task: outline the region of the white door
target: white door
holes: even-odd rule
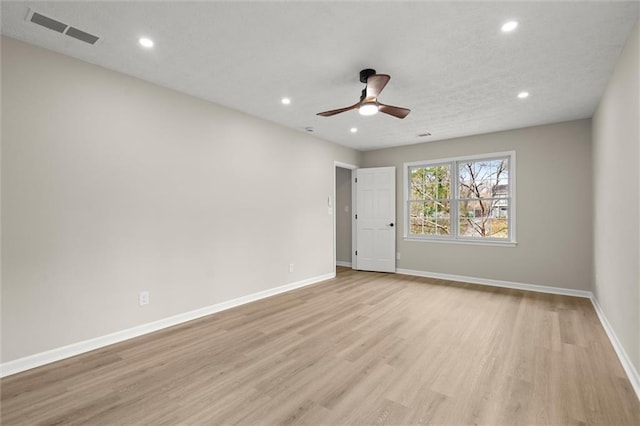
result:
[[[377,168],[356,169],[356,206],[357,210],[356,229],[356,269],[362,270],[386,272],[395,272],[395,237],[396,233],[395,218],[395,167],[381,167]]]

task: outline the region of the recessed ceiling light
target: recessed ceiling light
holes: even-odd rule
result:
[[[358,129],[356,127],[352,127],[350,130],[351,133],[357,133]]]
[[[504,32],[510,32],[516,29],[518,25],[518,22],[516,21],[509,21],[502,25],[501,30]]]
[[[150,48],[154,46],[154,42],[150,39],[145,37],[143,37],[139,39],[139,44],[144,47],[146,48]]]
[[[285,97],[281,99],[282,104],[287,105],[288,105],[292,102],[291,101],[289,98]]]
[[[523,99],[527,98],[529,96],[529,92],[523,91],[524,92],[520,92],[517,96],[518,98]]]

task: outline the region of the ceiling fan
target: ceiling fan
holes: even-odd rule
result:
[[[385,74],[376,74],[376,71],[372,69],[363,69],[359,74],[361,82],[367,85],[362,91],[360,99],[357,103],[348,107],[317,113],[317,115],[327,117],[358,108],[360,114],[365,116],[374,115],[379,111],[393,116],[402,119],[410,113],[410,109],[383,104],[378,102],[377,98],[390,79],[390,76]]]

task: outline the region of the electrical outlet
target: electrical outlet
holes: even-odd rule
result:
[[[289,272],[292,273],[294,272],[294,264],[292,263],[290,263],[289,268]]]
[[[402,253],[398,252],[396,254],[396,259],[399,260],[401,259],[401,254]]]
[[[146,305],[150,303],[149,294],[149,292],[147,291],[143,291],[139,293],[139,305],[141,306]]]

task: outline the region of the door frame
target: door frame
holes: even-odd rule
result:
[[[356,269],[357,258],[354,254],[356,238],[356,227],[354,211],[356,211],[356,204],[355,181],[354,170],[358,169],[358,166],[351,164],[338,161],[334,161],[333,174],[333,271],[335,276],[336,270],[336,265],[337,257],[336,244],[337,238],[336,231],[336,219],[337,215],[336,196],[336,178],[337,168],[347,169],[351,170],[351,211],[350,209],[352,226],[351,245],[352,248],[351,253],[351,261],[352,269]]]

